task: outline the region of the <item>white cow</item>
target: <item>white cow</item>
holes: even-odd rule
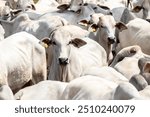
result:
[[[31,80],[34,85],[40,81],[45,80],[47,79],[46,68],[46,60],[45,49],[39,44],[39,40],[32,35],[25,32],[19,32],[21,33],[17,33],[1,41],[0,42],[0,51],[1,55],[0,59],[1,63],[0,74],[0,83],[3,84],[9,85],[12,91],[15,92],[20,89],[28,82]]]
[[[106,78],[94,76],[88,75],[87,76],[83,76],[75,79],[73,80],[69,83],[64,91],[63,96],[62,94],[62,99],[69,100],[110,100],[114,99],[119,100],[125,100],[129,99],[136,98],[140,97],[138,92],[134,87],[134,86],[127,82],[123,82],[119,83],[119,86],[117,83],[104,79]]]
[[[9,6],[10,6],[11,9],[23,9],[21,10],[34,9],[35,11],[35,8],[33,0],[5,0],[7,1]]]
[[[141,12],[139,11],[143,10],[143,19],[147,19],[145,20],[150,21],[150,1],[148,0],[132,0],[133,8],[133,12]]]
[[[150,58],[150,56],[145,54],[142,52],[140,47],[136,45],[134,46],[127,47],[118,52],[116,56],[110,66],[115,68],[118,71],[123,74],[126,78],[130,79],[133,75],[138,74],[140,73],[140,69],[138,65],[138,62],[140,58],[142,58],[146,57]]]
[[[144,53],[147,54],[149,54],[150,56],[150,45],[149,47],[150,43],[150,32],[149,34],[150,27],[150,23],[142,19],[138,18],[137,18],[133,20],[132,20],[127,24],[126,25],[126,29],[119,33],[119,36],[120,48],[123,48],[129,46],[135,45],[139,45]]]
[[[65,26],[58,28],[56,31],[55,29],[51,35],[50,39],[46,38],[42,40],[41,39],[41,44],[53,45],[52,46],[53,55],[52,64],[50,70],[49,79],[52,80],[69,81],[82,75],[83,71],[92,66],[102,66],[107,65],[106,58],[106,53],[104,49],[96,42],[86,37],[85,32],[88,32],[86,31],[85,31],[79,27],[71,25],[67,25],[69,26]]]
[[[56,100],[60,99],[61,96],[68,83],[57,81],[52,81],[48,80],[46,81],[42,81],[37,84],[36,84],[32,86],[27,87],[20,90],[15,94],[15,99],[20,100]]]
[[[49,36],[51,32],[51,31],[60,26],[66,25],[68,24],[66,20],[58,16],[54,16],[46,19],[35,20],[31,20],[26,13],[20,15],[12,21],[9,21],[1,20],[1,23],[6,32],[5,33],[5,37],[7,37],[11,35],[12,34],[17,33],[15,32],[25,31],[31,34],[32,34],[39,39],[41,39],[45,37],[49,37]],[[46,31],[43,31],[44,30]]]
[[[115,33],[115,29],[117,28],[121,30],[120,28],[123,24],[120,22],[116,23],[116,21],[115,21],[113,16],[109,15],[104,15],[100,13],[95,14],[91,15],[91,17],[90,21],[82,20],[80,24],[86,25],[86,26],[90,25],[89,26],[88,30],[91,32],[96,32],[96,34],[92,35],[90,35],[90,37],[97,41],[105,50],[107,54],[107,59],[109,64],[113,58],[112,50],[113,45],[116,41]],[[126,28],[125,26],[124,28]]]

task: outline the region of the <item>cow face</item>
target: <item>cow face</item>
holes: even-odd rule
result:
[[[31,0],[18,0],[16,3],[16,9],[28,10],[29,9],[36,10],[35,5],[34,7],[34,2]]]
[[[143,10],[143,18],[147,20],[148,21],[150,21],[150,1],[148,0],[133,0],[133,10],[132,11],[137,13],[142,10]]]
[[[51,34],[51,39],[43,39],[40,43],[45,46],[45,43],[47,48],[47,45],[52,45],[53,47],[53,54],[55,61],[56,59],[57,64],[62,65],[66,65],[70,63],[70,58],[72,51],[72,49],[76,49],[81,47],[82,46],[86,44],[86,42],[81,39],[77,38],[73,38],[70,33],[66,32],[62,30],[58,30],[58,31],[53,32],[53,34]]]
[[[79,10],[80,8],[84,3],[84,1],[82,0],[71,0],[70,9],[70,10],[75,11],[75,12]]]

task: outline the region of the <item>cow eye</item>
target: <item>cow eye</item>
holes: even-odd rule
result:
[[[98,8],[96,7],[92,8],[95,10]]]
[[[105,28],[105,26],[101,25],[101,28]]]
[[[53,41],[52,44],[55,45],[56,45],[56,42]]]
[[[83,4],[81,3],[78,5],[81,6]]]

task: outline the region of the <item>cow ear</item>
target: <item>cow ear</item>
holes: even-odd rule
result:
[[[143,70],[144,73],[150,73],[150,63],[149,62],[145,64]]]
[[[82,26],[86,26],[87,27],[90,23],[90,22],[86,20],[82,20],[77,23]]]
[[[32,6],[31,4],[32,10],[36,10],[35,5],[33,3]]]
[[[15,16],[19,13],[23,11],[20,9],[16,10],[12,10],[11,13],[14,17],[15,14]]]
[[[69,4],[63,4],[61,6],[60,4],[57,8],[61,11],[58,12],[62,12],[68,9],[70,6]]]
[[[119,29],[119,31],[122,31],[127,29],[127,26],[123,23],[121,22],[117,22],[119,23],[116,23],[115,27]]]
[[[72,40],[68,43],[71,44],[73,44],[75,47],[80,48],[82,46],[86,45],[88,43],[83,40],[78,38],[76,38]]]
[[[51,39],[46,37],[46,38],[41,39],[39,43],[40,44],[44,47],[47,48],[51,45],[52,42]]]
[[[98,25],[94,24],[92,24],[88,29],[89,32],[96,32],[98,29]]]
[[[134,7],[134,9],[133,7],[132,12],[136,13],[140,12],[143,8],[144,7],[138,6]]]
[[[106,10],[110,10],[110,8],[109,7],[98,4],[97,6],[98,6],[103,9]]]

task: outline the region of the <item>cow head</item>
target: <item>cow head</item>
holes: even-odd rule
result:
[[[72,51],[73,49],[77,49],[86,44],[87,43],[83,40],[79,38],[74,38],[69,32],[62,30],[57,30],[52,33],[50,38],[45,38],[40,41],[40,43],[46,47],[51,46],[49,45],[53,46],[53,54],[54,58],[57,63],[57,64],[62,65],[66,65],[70,63],[71,62],[70,59],[71,54],[73,54]]]
[[[150,1],[148,0],[134,0],[132,1],[133,7],[132,11],[136,13],[141,12],[139,11],[143,10],[143,18],[150,22]]]
[[[29,9],[36,10],[33,0],[18,0],[16,3],[16,9],[28,10]]]

